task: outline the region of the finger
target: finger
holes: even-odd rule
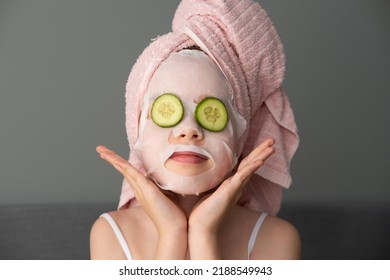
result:
[[[254,157],[249,160],[249,159],[245,162],[241,162],[237,171],[233,176],[232,178],[232,182],[231,182],[234,186],[234,188],[239,189],[245,185],[256,170],[262,166],[267,158],[269,158],[275,151],[276,150],[272,147],[268,147],[255,155],[258,157]]]
[[[104,151],[109,149],[107,147],[103,145],[100,145],[96,147],[96,151],[99,153],[103,152]]]
[[[104,159],[110,163],[113,164],[116,159],[120,158],[120,156],[113,151],[104,146],[101,145],[97,147],[96,150],[99,154],[102,159]]]
[[[263,162],[264,163],[271,155],[275,153],[275,148],[273,147],[268,147],[262,151],[261,152],[254,160],[259,160]]]
[[[116,161],[122,160],[125,161],[124,159],[115,152],[112,150],[111,150],[104,146],[101,145],[97,147],[96,150],[103,159],[107,161],[113,165],[117,162]]]
[[[124,176],[128,179],[131,179],[135,181],[139,174],[138,170],[134,167],[126,160],[113,151],[103,146],[98,146],[96,150],[100,153],[101,158],[105,160],[109,163],[115,168]]]
[[[231,177],[225,180],[221,185],[216,191],[217,192],[225,192],[226,196],[227,199],[230,200],[238,194],[239,194],[242,188],[246,183],[254,172],[255,172],[259,165],[258,161],[253,161],[250,163],[248,163],[243,166],[240,165],[240,167],[235,174]]]
[[[105,160],[113,166],[118,165],[119,168],[119,163],[123,163],[120,166],[122,167],[124,163],[125,162],[129,163],[123,159],[123,158],[113,151],[108,149],[108,148],[103,149],[105,150],[100,150],[99,153],[101,158]]]
[[[270,138],[264,141],[258,146],[246,157],[245,157],[243,161],[249,161],[249,162],[258,157],[262,152],[268,148],[273,146],[275,142],[275,140]]]
[[[262,160],[253,160],[253,161],[247,164],[241,168],[234,174],[233,179],[235,182],[241,184],[239,185],[244,185],[251,176],[262,164]]]
[[[271,145],[273,145],[273,143],[269,143],[270,146],[262,145],[258,147],[253,151],[245,158],[242,160],[238,168],[238,171],[249,164],[253,164],[251,163],[256,162],[258,166],[257,167],[256,169],[260,167],[275,151],[275,148]]]

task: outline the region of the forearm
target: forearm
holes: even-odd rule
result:
[[[189,246],[190,258],[194,260],[219,260],[222,258],[218,241],[217,234],[211,232],[199,230],[191,230],[190,228],[188,236],[189,240],[188,245]]]
[[[188,245],[187,230],[179,230],[174,232],[164,232],[159,234],[159,238],[158,243],[155,254],[154,259],[159,260],[157,259],[164,260],[181,260],[186,258],[187,252],[187,243]]]

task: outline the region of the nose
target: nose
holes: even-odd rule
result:
[[[196,129],[188,128],[190,129],[185,129],[180,132],[178,136],[177,134],[177,138],[187,140],[202,140],[203,138],[203,133],[197,129]]]
[[[204,134],[202,129],[197,123],[197,122],[189,118],[187,118],[184,120],[178,125],[174,128],[169,138],[169,142],[172,144],[196,144],[201,145],[203,142],[204,138]]]

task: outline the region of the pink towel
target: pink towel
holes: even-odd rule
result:
[[[130,74],[126,88],[126,126],[130,148],[130,162],[142,171],[142,165],[131,151],[138,137],[138,121],[142,100],[146,92],[149,82],[159,65],[173,52],[196,45],[211,57],[219,66],[231,84],[237,109],[249,125],[239,145],[243,158],[265,139],[271,137],[276,140],[276,151],[255,174],[245,188],[239,203],[254,210],[267,212],[275,216],[280,207],[282,196],[282,187],[288,188],[291,184],[290,163],[299,143],[299,139],[293,113],[289,101],[282,88],[285,69],[285,58],[282,43],[271,21],[260,5],[250,0],[182,0],[173,19],[173,31],[154,40],[139,57]],[[119,205],[120,209],[130,207],[135,203],[133,191],[126,181],[124,181]]]

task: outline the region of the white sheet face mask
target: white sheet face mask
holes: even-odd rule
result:
[[[142,108],[138,141],[135,145],[134,151],[143,164],[148,176],[154,180],[161,188],[185,195],[197,195],[218,186],[227,176],[237,163],[236,146],[246,127],[246,122],[238,113],[234,107],[232,97],[229,86],[223,74],[215,63],[206,55],[200,51],[190,50],[184,50],[178,53],[173,53],[156,71],[150,83]],[[216,97],[224,103],[229,115],[229,120],[225,128],[219,132],[208,131],[199,125],[194,114],[196,106],[206,97]],[[182,119],[176,126],[169,128],[162,128],[155,124],[150,115],[150,110],[156,98],[165,93],[175,94],[181,101],[184,108],[184,115]]]

